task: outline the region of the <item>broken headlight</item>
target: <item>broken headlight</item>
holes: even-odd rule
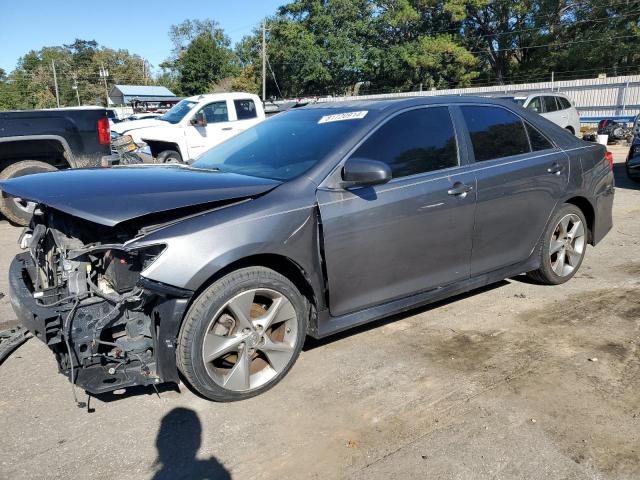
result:
[[[129,251],[115,249],[107,250],[104,254],[103,260],[104,270],[103,279],[109,287],[119,294],[130,290],[134,288],[140,276],[140,273],[150,266],[167,246],[163,244],[157,245],[147,246],[134,250],[127,250]],[[100,286],[104,289],[105,285]]]

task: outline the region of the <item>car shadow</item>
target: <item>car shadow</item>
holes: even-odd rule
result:
[[[415,308],[401,313],[370,322],[360,326],[352,328],[343,332],[337,333],[321,339],[307,338],[303,347],[303,351],[309,351],[314,349],[376,328],[416,315],[420,314],[439,307],[444,306],[457,301],[475,296],[510,284],[509,280],[503,280],[465,293],[464,293],[420,307]]]
[[[615,181],[615,187],[618,188],[637,190],[640,190],[640,181],[636,181],[629,178],[626,172],[626,168],[624,163],[615,163],[613,170]]]
[[[173,409],[162,418],[159,430],[156,437],[156,447],[158,455],[153,467],[158,469],[152,478],[156,480],[175,480],[179,479],[200,480],[231,480],[231,475],[221,462],[212,456],[205,459],[198,459],[197,455],[202,442],[202,426],[196,412],[187,408],[178,407]]]

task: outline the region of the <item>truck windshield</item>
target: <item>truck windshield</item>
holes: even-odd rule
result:
[[[197,102],[185,100],[182,100],[171,108],[171,109],[157,119],[161,120],[166,121],[173,124],[176,124],[181,121],[184,117],[197,103]]]
[[[342,142],[360,126],[367,112],[355,112],[355,117],[340,117],[344,113],[326,109],[302,109],[279,114],[249,129],[204,153],[192,166],[234,173],[281,180],[289,180],[302,174],[318,163],[333,149],[340,146]]]

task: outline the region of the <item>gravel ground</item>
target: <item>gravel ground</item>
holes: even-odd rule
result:
[[[0,367],[0,479],[42,478],[125,479],[164,478],[263,479],[338,478],[375,479],[429,478],[448,479],[540,478],[551,479],[639,479],[640,470],[640,185],[627,181],[622,163],[627,150],[615,147],[617,186],[613,230],[597,248],[589,248],[580,272],[570,283],[556,287],[537,286],[519,277],[321,342],[309,342],[295,367],[278,386],[266,394],[241,403],[217,404],[205,401],[187,389],[137,390],[92,400],[93,413],[75,407],[67,379],[57,374],[54,358],[42,343],[31,339]],[[0,219],[0,271],[6,272],[20,231]],[[13,317],[7,297],[0,298],[0,323],[12,322]],[[6,292],[6,274],[1,274],[0,292]]]

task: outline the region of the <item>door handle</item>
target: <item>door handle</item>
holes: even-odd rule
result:
[[[224,131],[228,131],[233,129],[233,127],[223,127],[222,130]]]
[[[448,195],[458,196],[464,198],[467,194],[473,190],[473,186],[461,183],[462,182],[455,182],[451,188],[447,192]]]
[[[547,170],[547,172],[552,174],[559,175],[564,171],[564,166],[561,165],[557,163],[552,164]]]

